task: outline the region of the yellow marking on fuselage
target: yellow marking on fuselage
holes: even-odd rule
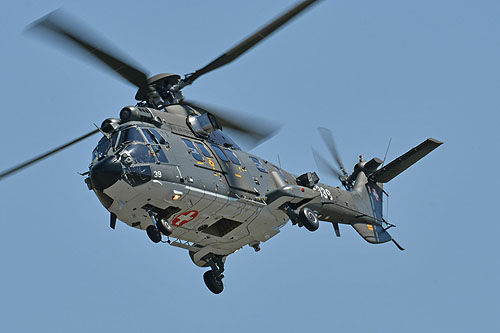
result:
[[[374,229],[372,225],[367,224],[367,227],[368,229],[373,231]]]

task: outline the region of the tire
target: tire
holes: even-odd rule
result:
[[[212,270],[211,270],[204,272],[203,278],[205,283],[207,287],[212,293],[216,294],[220,294],[223,290],[223,284],[221,279],[217,279],[214,274]]]
[[[312,232],[317,230],[319,227],[319,221],[316,214],[309,208],[306,207],[301,210],[299,214],[299,217],[301,221],[303,226],[308,230]]]
[[[146,229],[147,234],[151,241],[155,243],[159,243],[161,240],[161,234],[158,229],[153,226],[154,225],[149,225]]]
[[[169,236],[172,234],[173,230],[172,226],[165,221],[164,219],[160,219],[157,224],[158,230],[163,234],[167,236]]]

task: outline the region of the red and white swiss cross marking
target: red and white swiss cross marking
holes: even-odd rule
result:
[[[380,201],[380,199],[379,195],[376,190],[377,189],[373,188],[371,190],[373,197],[377,200],[375,201]]]
[[[199,212],[195,210],[191,210],[176,216],[172,222],[172,225],[177,226],[181,226],[191,221],[195,218],[196,218]]]

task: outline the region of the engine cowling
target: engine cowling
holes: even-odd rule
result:
[[[201,137],[208,137],[212,133],[217,130],[222,129],[221,125],[218,122],[216,118],[212,114],[208,113],[203,113],[202,115],[198,116],[193,115],[189,115],[187,119],[188,124],[195,134]]]

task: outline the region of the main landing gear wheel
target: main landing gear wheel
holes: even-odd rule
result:
[[[310,208],[304,207],[306,208],[301,209],[299,215],[300,221],[301,219],[301,224],[308,230],[312,232],[312,231],[316,231],[319,227],[319,221],[317,215]]]
[[[159,243],[161,240],[161,234],[159,230],[154,226],[153,225],[149,225],[146,229],[147,234],[151,241],[152,241],[155,243]]]
[[[216,277],[213,270],[209,270],[204,273],[203,276],[204,281],[207,287],[212,293],[216,294],[220,294],[223,290],[223,284],[222,279],[223,275]]]
[[[219,255],[213,255],[211,259],[210,259],[208,263],[211,268],[211,270],[205,272],[203,276],[204,281],[207,287],[212,293],[216,294],[220,294],[223,290],[224,286],[222,280],[224,276],[222,273],[224,272],[224,264],[223,257]]]

